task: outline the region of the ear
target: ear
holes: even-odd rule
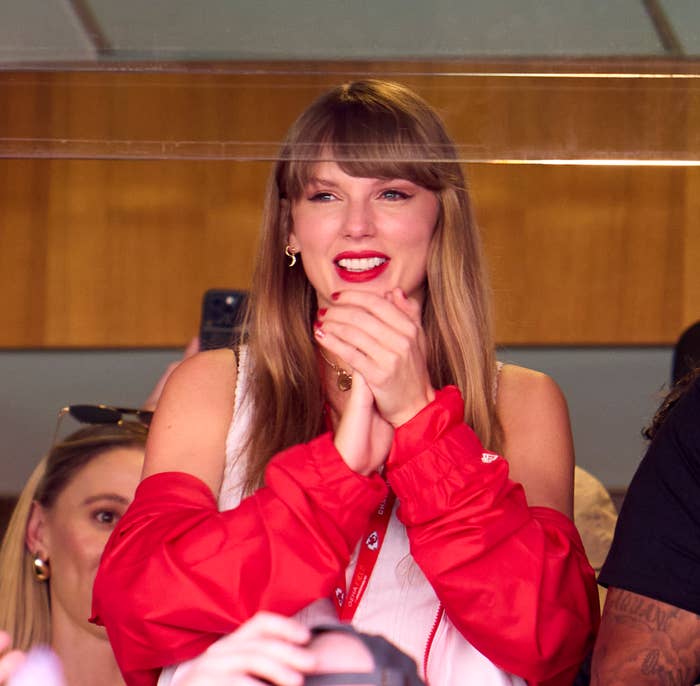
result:
[[[291,203],[287,198],[282,198],[280,201],[280,226],[282,230],[287,232],[286,240],[286,244],[290,246],[294,251],[298,252],[299,248],[294,231],[293,225],[292,208]]]
[[[46,510],[37,502],[33,500],[27,524],[25,538],[25,544],[27,548],[32,555],[38,554],[42,559],[47,560],[50,555],[50,550],[47,515]]]
[[[293,230],[291,228],[287,236],[287,240],[286,244],[291,250],[295,255],[301,253],[299,243]]]

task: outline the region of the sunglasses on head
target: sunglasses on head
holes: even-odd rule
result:
[[[77,404],[63,407],[59,411],[52,444],[56,442],[60,425],[64,417],[68,415],[79,422],[85,424],[120,424],[126,416],[134,416],[136,420],[145,426],[149,426],[153,416],[153,411],[141,409],[115,407],[99,404],[95,405]]]

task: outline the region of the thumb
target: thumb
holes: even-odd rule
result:
[[[421,308],[417,301],[407,296],[401,288],[397,287],[386,293],[385,297],[403,313],[407,315],[414,323],[420,325],[421,323]]]
[[[374,396],[369,386],[363,376],[358,372],[355,369],[352,374],[352,385],[350,391],[349,401],[346,409],[355,408],[355,409],[364,408],[374,405]]]

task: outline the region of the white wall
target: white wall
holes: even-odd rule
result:
[[[502,352],[501,359],[524,365],[547,373],[558,382],[568,401],[574,436],[577,462],[600,478],[607,485],[614,488],[626,487],[646,447],[640,432],[652,417],[665,391],[670,377],[672,348],[619,348],[523,348]]]

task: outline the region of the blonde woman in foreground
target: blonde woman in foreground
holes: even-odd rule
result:
[[[163,667],[192,658],[260,610],[292,615],[320,597],[334,604],[337,616],[365,632],[382,635],[411,656],[432,686],[524,684],[570,684],[593,640],[599,614],[595,579],[572,521],[573,452],[567,406],[556,384],[542,373],[496,362],[479,240],[457,152],[434,109],[405,86],[381,81],[359,81],[334,88],[314,102],[293,124],[270,178],[244,343],[240,348],[196,354],[174,371],[165,388],[151,429],[143,477],[133,504],[110,539],[96,581],[93,608],[96,622],[105,624],[128,685],[155,685]]]

